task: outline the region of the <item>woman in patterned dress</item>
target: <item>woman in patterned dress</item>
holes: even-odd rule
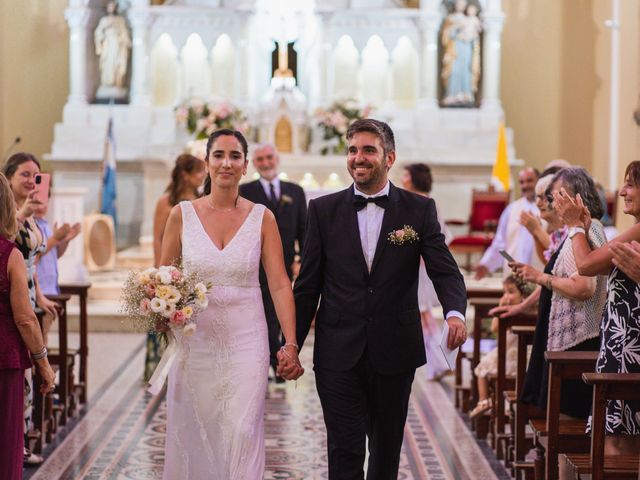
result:
[[[40,165],[38,161],[31,153],[16,153],[9,158],[3,168],[3,172],[9,181],[14,197],[17,211],[16,215],[19,227],[15,242],[24,259],[27,270],[28,289],[32,308],[38,306],[45,311],[45,336],[48,324],[56,317],[55,303],[47,299],[40,290],[37,280],[35,264],[38,256],[45,251],[46,245],[43,237],[36,224],[34,214],[42,204],[35,197],[35,176],[40,173]],[[25,432],[31,427],[32,394],[32,384],[31,371],[27,369],[25,380]],[[35,455],[25,451],[25,463],[41,463],[42,459]]]
[[[606,373],[640,373],[640,298],[640,286],[612,262],[611,243],[640,241],[640,161],[633,161],[627,167],[620,195],[624,200],[624,213],[635,217],[636,224],[604,246],[594,250],[584,237],[584,230],[588,230],[591,220],[589,213],[585,211],[582,199],[578,194],[574,199],[564,191],[555,194],[556,207],[567,225],[573,230],[573,250],[580,275],[608,274],[608,295],[601,326],[602,338],[596,371]],[[640,402],[615,400],[608,402],[606,417],[606,427],[605,454],[628,454],[637,453],[640,449]]]

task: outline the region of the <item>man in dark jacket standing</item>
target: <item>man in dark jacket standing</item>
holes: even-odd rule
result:
[[[270,144],[259,144],[254,149],[252,159],[253,164],[260,177],[259,179],[240,186],[240,194],[252,202],[265,205],[274,213],[278,226],[282,242],[285,266],[290,279],[294,277],[297,272],[299,263],[299,254],[303,249],[307,209],[306,199],[303,189],[296,184],[280,180],[278,176],[279,156],[274,146]],[[261,267],[260,272],[260,281],[265,312],[268,325],[270,354],[270,361],[275,371],[277,364],[276,354],[281,344],[281,335],[279,323],[269,291],[265,272]],[[276,382],[285,381],[276,375]]]

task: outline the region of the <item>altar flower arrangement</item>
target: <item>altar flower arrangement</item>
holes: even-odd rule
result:
[[[182,270],[173,266],[163,266],[140,271],[131,271],[124,284],[121,296],[121,310],[130,320],[136,330],[159,333],[165,337],[167,347],[157,367],[149,381],[148,391],[156,396],[161,391],[173,363],[180,353],[181,343],[176,339],[193,335],[198,330],[194,317],[208,306],[207,292],[214,286],[209,282],[205,282],[197,269]]]
[[[346,142],[345,135],[349,126],[356,120],[368,117],[373,109],[368,105],[361,106],[353,99],[337,100],[326,109],[318,108],[314,115],[318,122],[317,124],[322,132],[323,145],[321,149],[321,154],[325,155],[330,154],[344,154],[346,147]]]
[[[177,106],[175,110],[175,115],[177,123],[185,128],[190,134],[194,135],[196,140],[207,139],[211,133],[218,129],[225,128],[236,129],[246,135],[250,129],[250,125],[246,116],[241,109],[231,103],[226,101],[214,102],[207,102],[199,98],[192,98]]]

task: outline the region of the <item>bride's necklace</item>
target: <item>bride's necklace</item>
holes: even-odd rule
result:
[[[211,194],[209,202],[208,200],[207,203],[208,205],[212,210],[217,211],[223,213],[229,212],[237,208],[237,206],[239,195],[236,196],[233,207],[228,208],[226,209],[222,209],[218,208],[213,205],[213,197]]]

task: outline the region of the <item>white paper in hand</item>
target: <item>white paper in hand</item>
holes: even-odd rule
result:
[[[440,343],[440,348],[444,357],[446,362],[451,370],[455,370],[456,359],[459,351],[459,347],[452,350],[448,348],[448,344],[449,328],[448,322],[445,320],[442,332],[442,335]]]

